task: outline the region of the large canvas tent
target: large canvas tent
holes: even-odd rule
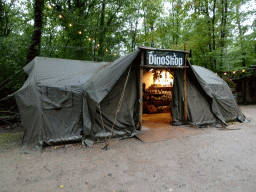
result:
[[[141,48],[111,63],[101,62],[93,62],[37,57],[27,65],[24,69],[28,76],[28,78],[22,88],[15,93],[16,99],[25,131],[23,139],[23,145],[31,145],[42,146],[46,144],[50,145],[54,143],[76,141],[81,140],[89,145],[92,139],[102,139],[110,136],[122,138],[133,136],[141,125],[140,119],[141,115],[140,106],[140,82],[139,74],[143,52],[149,48]],[[220,78],[212,72],[204,68],[192,65],[187,61],[188,68],[186,70],[186,85],[188,120],[187,123],[198,126],[204,126],[220,123],[225,125],[226,121],[233,120],[245,121],[245,117],[239,109],[227,84]],[[175,69],[172,107],[171,107],[173,119],[172,124],[179,125],[185,123],[184,114],[184,103],[183,74],[181,69]]]

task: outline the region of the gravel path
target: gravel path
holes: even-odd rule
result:
[[[153,143],[144,143],[135,138],[123,140],[112,140],[110,146],[107,151],[100,149],[105,145],[102,143],[97,144],[90,148],[86,148],[78,144],[66,145],[46,148],[43,152],[33,151],[29,153],[22,154],[18,145],[20,141],[20,135],[13,136],[7,144],[1,144],[0,151],[0,191],[102,191],[119,192],[123,191],[132,192],[157,191],[155,192],[175,191],[182,192],[221,191],[247,191],[256,192],[256,142],[256,106],[252,105],[240,106],[243,112],[252,122],[246,124],[234,123],[227,128],[235,130],[219,130],[215,128],[211,128],[202,134],[191,134],[187,136]]]

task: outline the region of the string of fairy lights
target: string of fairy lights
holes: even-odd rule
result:
[[[235,74],[240,71],[234,71],[232,72],[225,72],[222,74],[227,75],[230,73],[233,74]],[[242,69],[241,72],[243,73],[247,70],[244,69]]]
[[[123,33],[131,33],[135,30],[131,29],[127,30],[116,30],[119,28],[115,27],[105,27],[102,29],[99,27],[88,27],[88,25],[86,24],[84,24],[72,21],[73,22],[69,22],[68,26],[71,27],[73,27],[75,25],[86,26],[86,30],[85,28],[84,31],[94,31],[96,30],[101,33],[105,30],[107,30],[107,29],[111,31],[111,30],[115,30],[116,32]],[[62,19],[65,17],[63,14],[59,14],[58,12],[58,16],[61,20]],[[92,37],[88,37],[88,41],[90,42],[95,41],[96,44],[96,42]],[[54,7],[52,5],[48,5],[48,8],[52,10]],[[80,35],[82,35],[82,30],[78,30],[77,33]],[[99,43],[95,46],[97,49],[101,47],[101,46]],[[107,49],[106,47],[105,52],[109,52],[108,47]],[[113,55],[116,56],[115,52]]]
[[[242,71],[242,74],[245,74],[247,70],[248,69],[242,69],[240,70],[236,70],[232,71],[220,72],[214,74],[218,75],[218,73],[222,76],[222,75],[227,76],[233,76],[237,74],[240,74]]]
[[[88,25],[86,24],[76,22],[72,21],[73,22],[69,22],[68,26],[71,27],[73,27],[75,25],[86,26],[86,30],[85,28],[84,31],[93,31],[97,30],[98,32],[102,32],[104,30],[109,29],[110,31],[112,30],[116,30],[119,28],[115,27],[103,27],[105,28],[101,31],[100,29],[102,28],[98,27],[88,27]],[[225,76],[232,75],[234,75],[240,72],[244,73],[247,71],[244,69],[240,70],[224,72],[218,72]],[[120,30],[116,32],[126,33],[128,32],[131,33],[135,31],[132,29],[128,30]],[[90,42],[94,41],[94,42],[96,45],[96,41],[92,37],[88,37],[88,41]],[[64,17],[64,15],[58,13],[58,17],[61,19],[65,18]],[[99,43],[94,47],[98,49],[99,49],[101,45]],[[49,4],[48,7],[48,8],[52,10],[54,8],[53,6]],[[77,33],[80,35],[82,35],[82,30],[78,30]],[[92,47],[86,47],[88,48],[83,47],[83,49],[89,49]],[[107,49],[106,47],[105,52],[109,52],[108,47]],[[62,46],[68,48],[71,46]],[[115,56],[118,55],[114,53],[113,55]],[[214,74],[218,75],[217,73]],[[45,47],[47,46],[46,44]]]

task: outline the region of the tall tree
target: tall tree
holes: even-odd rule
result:
[[[27,57],[27,64],[37,56],[40,55],[41,41],[42,32],[43,24],[43,16],[44,0],[34,0],[34,31],[32,36],[31,45],[30,45]]]
[[[213,9],[212,13],[213,11],[212,26],[212,34],[213,48],[214,53],[216,49],[216,38],[215,31],[216,15],[216,0],[214,0],[213,3]],[[216,59],[214,56],[213,62],[215,71],[217,70],[217,66]]]
[[[225,39],[227,31],[226,32],[227,18],[228,3],[227,1],[229,0],[221,0],[221,32],[220,37],[221,35],[220,44],[221,49],[220,52],[221,52],[220,55],[220,70],[223,70],[223,57],[225,45]]]

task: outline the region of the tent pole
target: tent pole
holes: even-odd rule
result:
[[[140,111],[139,118],[139,130],[143,129],[142,128],[142,121],[143,105],[143,81],[142,83],[143,79],[143,67],[142,67],[144,64],[144,51],[142,51],[141,54],[140,74],[139,89],[139,95],[140,99],[139,97],[140,105],[140,109],[139,113]]]
[[[185,67],[184,70],[184,82],[183,80],[184,84],[183,83],[184,91],[184,116],[185,124],[187,124],[187,101],[186,86],[186,69]],[[186,51],[186,44],[184,44],[184,51]],[[186,68],[186,54],[185,55],[185,62],[184,63]]]

